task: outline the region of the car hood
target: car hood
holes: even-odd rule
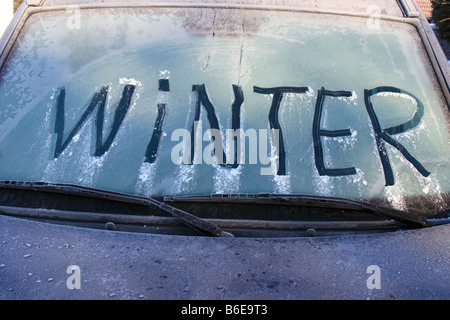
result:
[[[287,300],[310,299],[350,299],[354,300],[379,299],[449,299],[449,271],[450,224],[423,229],[369,235],[309,238],[262,239],[258,238],[213,238],[152,235],[114,231],[78,228],[71,226],[51,225],[8,217],[0,216],[0,299],[127,299],[182,300],[283,299]],[[67,283],[71,275],[65,271],[74,264],[80,271],[80,289],[68,289]],[[379,270],[380,289],[370,287],[371,269],[374,265]],[[171,310],[176,314],[181,310]]]

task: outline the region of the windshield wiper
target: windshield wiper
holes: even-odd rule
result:
[[[262,193],[258,194],[214,194],[207,196],[189,196],[165,197],[163,202],[206,202],[210,203],[215,202],[243,203],[258,204],[287,205],[305,207],[323,207],[333,209],[348,209],[362,211],[367,211],[375,213],[386,219],[392,220],[413,228],[418,228],[427,227],[430,225],[425,217],[388,207],[374,204],[366,202],[343,198],[323,196],[318,196],[299,194],[279,194]]]
[[[154,198],[134,195],[69,184],[37,182],[0,181],[0,188],[7,189],[16,189],[33,190],[44,192],[67,194],[114,201],[150,207],[158,208],[168,213],[185,225],[206,235],[220,237],[234,235],[221,229],[221,221],[212,219],[203,219],[171,205],[168,203],[239,203],[271,205],[287,205],[291,206],[351,210],[376,213],[386,219],[394,221],[410,227],[417,228],[426,227],[430,225],[426,218],[392,208],[361,201],[343,198],[297,194],[272,194],[268,193],[252,194],[216,194],[205,196],[188,196],[164,197],[162,201]]]
[[[202,233],[209,236],[222,237],[234,237],[231,233],[225,231],[216,225],[210,222],[151,197],[146,197],[138,196],[88,187],[80,186],[72,184],[37,182],[5,181],[0,181],[0,188],[12,189],[35,190],[35,191],[68,194],[115,201],[146,206],[156,207],[168,213],[179,220],[181,223]]]

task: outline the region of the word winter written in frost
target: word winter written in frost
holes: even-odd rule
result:
[[[172,150],[171,156],[174,164],[199,164],[202,155],[205,163],[210,164],[215,163],[224,167],[235,168],[245,161],[241,148],[244,144],[240,143],[242,138],[250,138],[250,145],[257,146],[259,137],[260,162],[267,165],[270,160],[264,147],[270,137],[272,157],[276,159],[274,168],[262,168],[261,174],[286,175],[286,155],[282,127],[279,117],[279,110],[284,94],[307,94],[312,90],[308,87],[285,86],[266,88],[254,86],[252,91],[256,94],[270,95],[272,100],[268,116],[271,131],[269,136],[267,130],[261,130],[257,136],[256,130],[241,128],[241,108],[244,102],[243,89],[237,85],[232,85],[234,98],[231,108],[232,129],[227,129],[226,152],[223,146],[223,139],[214,106],[207,93],[205,84],[191,86],[196,97],[195,114],[190,130],[181,128],[174,131],[171,137],[173,141],[180,141]],[[393,171],[386,150],[386,143],[396,148],[415,168],[419,173],[426,177],[430,174],[414,156],[392,136],[400,134],[417,126],[423,117],[424,107],[420,100],[411,93],[395,87],[382,86],[364,90],[364,103],[373,127],[375,141],[385,176],[386,186],[395,185]],[[77,134],[89,117],[96,109],[95,149],[94,156],[100,157],[109,150],[128,111],[138,82],[128,81],[125,86],[116,108],[110,131],[104,140],[103,132],[105,112],[109,87],[105,86],[95,93],[83,114],[65,139],[65,102],[66,88],[60,88],[56,101],[56,118],[54,131],[57,135],[54,156],[58,158]],[[321,176],[342,176],[357,174],[355,167],[339,168],[326,168],[321,137],[344,137],[353,135],[350,129],[330,130],[321,127],[321,121],[325,99],[329,97],[338,97],[347,98],[352,97],[354,93],[350,91],[330,91],[322,87],[318,92],[313,120],[312,133],[314,149],[315,166]],[[388,128],[382,127],[370,97],[378,94],[397,95],[403,99],[413,100],[416,108],[411,118],[405,123]],[[163,130],[166,110],[166,103],[159,103],[152,136],[145,153],[145,162],[152,163],[156,160]],[[202,106],[206,111],[210,128],[202,137],[213,142],[202,151],[201,140],[197,138],[202,130],[200,111]],[[158,91],[170,92],[170,84],[168,79],[160,79]],[[249,148],[251,152],[249,156],[250,164],[256,163],[256,148]],[[200,140],[200,146],[195,144]]]

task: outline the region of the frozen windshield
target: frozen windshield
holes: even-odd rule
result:
[[[31,15],[25,24],[1,71],[0,86],[0,180],[17,180],[68,183],[141,195],[159,196],[204,195],[219,193],[268,193],[324,195],[384,203],[394,208],[429,215],[448,209],[450,186],[450,143],[448,110],[416,30],[412,25],[384,20],[377,26],[369,25],[367,19],[308,13],[256,10],[216,9],[139,9],[95,9],[42,12]]]

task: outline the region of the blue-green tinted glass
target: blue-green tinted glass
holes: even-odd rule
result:
[[[142,195],[194,195],[218,193],[300,193],[384,202],[398,209],[413,210],[429,215],[447,209],[450,186],[450,143],[448,111],[415,27],[406,24],[381,20],[374,24],[362,18],[263,10],[209,9],[146,9],[75,10],[35,13],[26,22],[1,72],[0,85],[0,179],[70,183]]]

